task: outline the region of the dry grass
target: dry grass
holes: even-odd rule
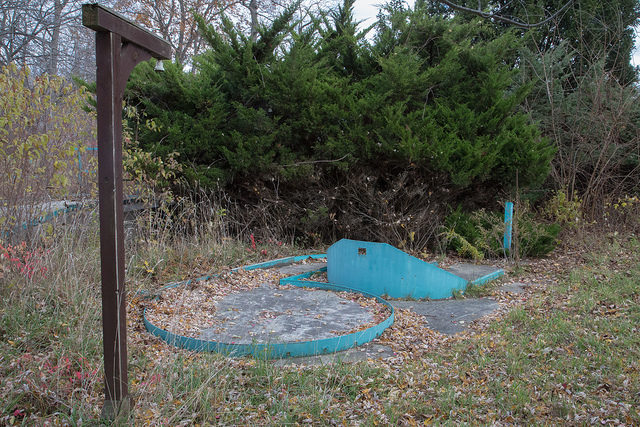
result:
[[[503,308],[496,317],[479,321],[465,334],[447,338],[421,326],[422,319],[410,312],[398,312],[396,324],[381,339],[395,350],[396,358],[314,367],[278,367],[269,362],[250,359],[228,359],[216,354],[200,354],[177,350],[145,332],[141,324],[135,293],[139,289],[156,290],[162,283],[298,252],[295,247],[257,242],[256,250],[247,242],[201,236],[193,239],[165,235],[166,240],[131,238],[128,243],[129,329],[129,377],[135,409],[133,419],[120,422],[146,425],[239,424],[410,424],[428,422],[486,424],[639,423],[640,361],[637,327],[640,317],[639,242],[610,235],[608,242],[587,252],[566,247],[549,259],[524,262],[509,277],[533,284],[525,297],[509,299],[489,287],[481,293],[499,298]],[[89,216],[86,223],[58,227],[44,243],[41,264],[46,270],[28,277],[4,260],[0,289],[0,424],[98,424],[103,399],[98,238],[96,220]]]

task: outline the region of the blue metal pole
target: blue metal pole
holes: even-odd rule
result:
[[[514,206],[512,202],[505,202],[505,229],[503,242],[503,246],[506,252],[511,250],[512,235],[513,217],[513,206]]]

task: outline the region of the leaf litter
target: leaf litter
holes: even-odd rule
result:
[[[198,366],[208,365],[223,366],[231,372],[213,380],[224,392],[211,403],[218,408],[214,419],[204,415],[205,423],[213,420],[227,424],[272,423],[344,425],[378,424],[423,425],[438,422],[503,425],[525,424],[579,424],[638,425],[638,411],[631,402],[639,396],[639,366],[636,357],[627,361],[628,366],[620,378],[607,376],[605,367],[590,360],[598,356],[585,354],[572,342],[562,345],[539,341],[545,337],[537,330],[520,331],[514,312],[546,322],[555,313],[568,313],[575,317],[574,285],[565,293],[553,291],[565,282],[569,271],[585,268],[582,254],[563,251],[548,258],[522,263],[519,272],[512,274],[509,264],[503,264],[508,276],[499,283],[487,289],[485,295],[497,300],[500,307],[496,312],[468,324],[466,331],[450,336],[431,330],[423,317],[409,310],[396,310],[395,322],[376,342],[389,346],[396,352],[393,357],[370,360],[352,365],[337,365],[333,368],[293,365],[280,368],[249,358],[229,359],[177,350],[145,332],[140,320],[140,300],[130,305],[134,329],[130,341],[131,349],[150,353],[146,368],[136,370],[138,385],[144,382],[148,391],[153,366],[183,358]],[[187,416],[187,409],[193,411],[194,403],[166,401],[160,405],[140,402],[152,423],[160,424],[168,420],[197,420],[199,415]],[[597,298],[589,308],[588,315],[603,320],[622,318],[640,300],[636,289],[623,302]],[[565,378],[568,365],[553,367],[554,359],[586,360],[585,371],[578,374],[572,384]],[[511,354],[512,334],[521,334],[529,350],[522,354]],[[622,253],[614,272],[625,273],[638,257]],[[529,285],[519,294],[502,291],[498,285],[519,282]],[[615,333],[595,336],[607,346],[616,345]],[[317,382],[317,388],[301,390],[300,385],[308,375]],[[535,361],[522,372],[517,370],[517,360]],[[540,358],[547,359],[547,363],[535,362]],[[265,397],[255,402],[253,395]],[[590,390],[590,381],[596,381]]]
[[[230,294],[245,292],[263,286],[282,292],[292,289],[301,289],[292,285],[280,285],[278,280],[287,276],[276,269],[259,269],[247,270],[241,269],[220,274],[206,280],[194,281],[187,284],[171,287],[154,296],[151,300],[144,302],[147,320],[160,328],[179,335],[194,338],[199,337],[203,330],[212,329],[223,330],[224,319],[215,316],[217,304]],[[391,314],[389,308],[375,299],[358,293],[316,289],[312,287],[303,288],[309,292],[322,292],[334,294],[346,302],[354,302],[371,314],[372,321],[361,323],[351,329],[339,331],[329,331],[335,335],[344,335],[366,329],[383,321]],[[271,311],[266,308],[258,316],[262,319],[270,319],[292,313]],[[280,292],[274,296],[283,296]]]

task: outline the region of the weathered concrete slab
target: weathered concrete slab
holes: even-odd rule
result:
[[[503,285],[497,288],[498,292],[499,291],[515,294],[520,294],[524,293],[529,285],[524,283],[518,282],[513,282],[515,283],[511,283]]]
[[[320,269],[327,266],[327,262],[317,262],[309,262],[305,264],[300,263],[284,265],[284,266],[275,267],[279,272],[288,275],[292,276]]]
[[[423,301],[390,301],[395,308],[406,309],[410,309],[418,314],[423,315],[427,321],[427,327],[442,333],[452,335],[464,331],[470,322],[489,314],[498,309],[499,305],[495,300],[488,298],[483,298],[473,299],[458,299]]]
[[[201,332],[200,339],[242,344],[261,343],[273,343],[307,341],[335,337],[374,320],[372,315],[367,309],[352,301],[340,297],[335,293],[322,290],[280,289],[266,285],[262,285],[249,291],[227,295],[217,304],[217,309],[212,321],[212,327]]]
[[[457,263],[459,264],[454,264],[444,269],[470,282],[480,279],[484,277],[493,275],[501,271],[501,269],[492,266],[482,265],[478,265],[466,263]]]

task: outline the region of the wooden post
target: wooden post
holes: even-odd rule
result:
[[[98,164],[98,178],[99,202],[103,337],[105,380],[105,403],[103,409],[103,417],[111,419],[127,414],[130,409],[127,368],[126,311],[123,204],[122,159],[122,101],[126,82],[135,65],[152,57],[159,59],[170,59],[171,49],[168,43],[120,15],[98,4],[83,4],[82,9],[83,25],[96,31]]]

